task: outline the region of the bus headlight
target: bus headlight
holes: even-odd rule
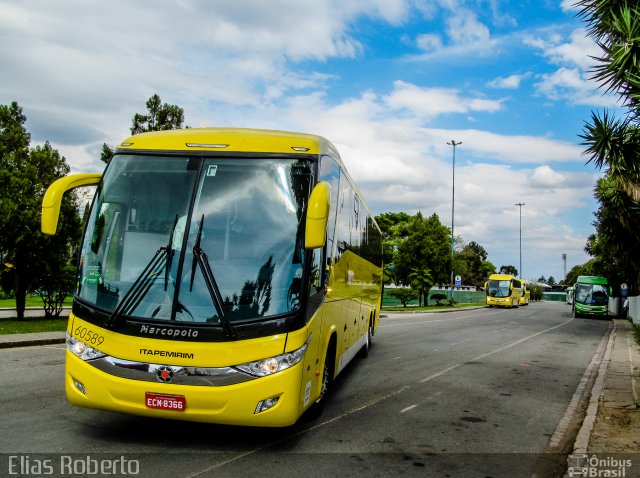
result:
[[[81,359],[85,361],[102,357],[106,355],[98,350],[77,339],[73,337],[67,332],[66,335],[66,341],[67,349],[71,351],[75,355]]]
[[[311,334],[304,345],[295,351],[243,364],[237,365],[234,367],[253,376],[261,377],[266,376],[285,370],[294,366],[303,358],[311,338]]]

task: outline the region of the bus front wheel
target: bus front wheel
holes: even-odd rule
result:
[[[335,342],[332,340],[327,350],[324,362],[321,386],[319,395],[316,401],[313,405],[315,415],[317,415],[321,412],[331,388],[335,367]]]

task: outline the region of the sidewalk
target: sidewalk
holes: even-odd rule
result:
[[[640,347],[635,340],[634,329],[630,321],[625,319],[613,319],[614,328],[592,391],[591,401],[584,421],[574,446],[574,453],[640,453]]]

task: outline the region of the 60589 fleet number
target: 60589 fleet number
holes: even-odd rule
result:
[[[91,330],[85,327],[79,326],[74,331],[74,336],[75,336],[83,341],[92,345],[101,345],[104,341],[104,337],[98,333]]]

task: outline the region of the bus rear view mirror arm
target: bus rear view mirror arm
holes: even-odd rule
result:
[[[321,181],[316,184],[311,194],[307,211],[305,233],[305,249],[313,249],[325,246],[326,236],[326,230],[329,212],[330,184],[325,181]]]
[[[60,210],[62,198],[66,191],[79,187],[85,186],[98,185],[102,177],[102,174],[96,173],[88,173],[86,174],[78,174],[66,176],[57,180],[49,186],[44,196],[42,204],[41,225],[41,230],[44,234],[53,235],[56,233]]]

